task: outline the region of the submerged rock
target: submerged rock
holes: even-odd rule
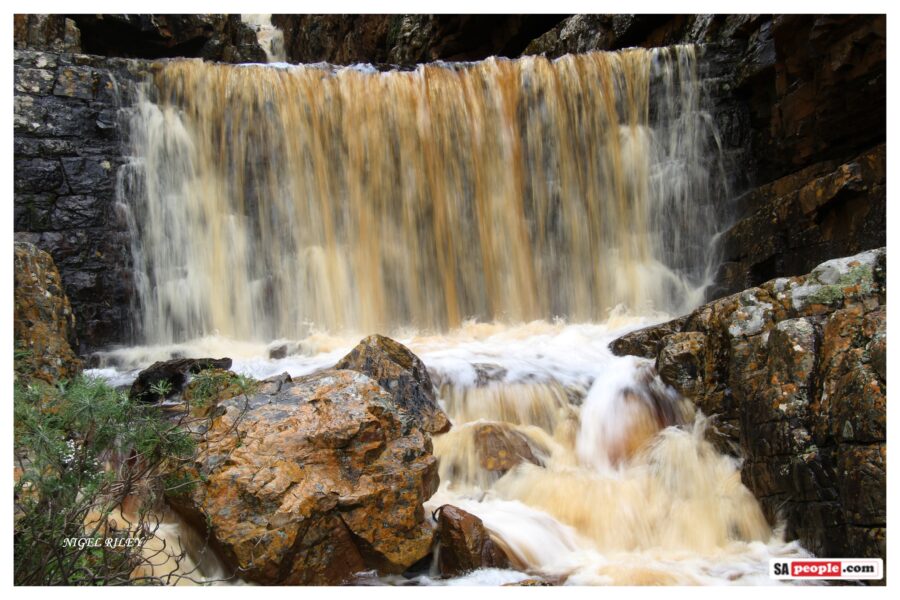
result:
[[[189,358],[181,358],[165,361],[158,361],[140,372],[130,388],[129,398],[133,400],[150,401],[160,400],[158,396],[151,391],[151,387],[163,384],[167,390],[165,397],[169,398],[181,392],[187,382],[189,374],[195,374],[207,369],[230,369],[233,361],[229,358],[218,359],[208,358],[193,359]]]
[[[817,555],[885,557],[886,494],[884,461],[886,454],[886,370],[885,249],[824,262],[804,277],[780,278],[702,306],[686,317],[626,336],[627,340],[613,342],[612,347],[624,347],[634,338],[660,340],[655,357],[659,376],[707,414],[716,416],[715,427],[726,443],[719,448],[734,447],[743,458],[742,479],[758,498],[770,521],[785,520],[788,538],[796,538]],[[636,355],[646,348],[633,346]]]
[[[488,471],[505,473],[523,461],[542,466],[541,462],[534,454],[526,436],[515,430],[505,423],[487,423],[474,425],[474,443],[481,467]]]
[[[441,575],[445,577],[455,577],[480,568],[507,568],[511,565],[506,554],[490,537],[480,518],[454,506],[446,505],[440,507],[438,520],[440,547],[438,562]]]
[[[330,370],[292,381],[282,381],[279,388],[223,401],[186,476],[198,482],[194,489],[168,500],[197,526],[207,530],[228,563],[248,580],[265,584],[296,585],[340,584],[350,580],[356,572],[375,569],[382,573],[400,573],[430,553],[433,536],[422,505],[438,487],[437,465],[429,437],[401,414],[389,394],[365,374],[347,370]]]
[[[75,321],[68,299],[64,291],[58,270],[50,255],[29,243],[16,242],[14,252],[14,334],[16,350],[15,367],[17,374],[41,379],[50,383],[73,377],[82,369],[82,363],[72,350],[72,344],[77,346],[74,335]]]
[[[365,374],[376,380],[391,396],[398,407],[411,416],[422,430],[433,434],[447,432],[452,424],[437,402],[434,387],[424,363],[405,346],[387,337],[379,335],[373,335],[364,339],[348,354],[335,365],[335,369],[351,369]]]

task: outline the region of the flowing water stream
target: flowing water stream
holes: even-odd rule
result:
[[[427,365],[454,428],[433,440],[442,483],[426,510],[450,503],[479,516],[515,564],[512,570],[485,570],[448,582],[496,584],[537,574],[562,584],[651,584],[768,583],[769,557],[807,554],[770,527],[752,495],[741,483],[738,461],[720,453],[706,440],[705,419],[654,376],[649,360],[612,356],[606,345],[621,333],[691,310],[702,301],[718,262],[713,242],[728,191],[715,129],[706,108],[696,49],[691,46],[566,56],[554,61],[538,57],[462,64],[423,64],[414,70],[381,72],[369,66],[230,66],[184,60],[168,62],[157,71],[128,117],[133,160],[120,172],[119,201],[130,217],[136,278],[138,327],[145,344],[100,353],[101,367],[93,372],[125,385],[149,362],[178,355],[230,356],[236,371],[263,378],[287,371],[294,377],[330,367],[366,334],[383,332],[408,345]],[[532,458],[505,472],[486,467],[477,447],[485,425],[526,447]],[[273,339],[290,350],[286,358],[267,359]],[[422,573],[415,583],[448,583]]]

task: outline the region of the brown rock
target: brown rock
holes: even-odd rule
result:
[[[438,522],[440,546],[438,562],[441,574],[445,577],[453,577],[481,568],[509,568],[509,561],[503,550],[491,539],[480,518],[454,506],[444,505],[439,510]]]
[[[433,434],[446,432],[451,426],[450,421],[437,402],[433,385],[424,363],[406,347],[392,339],[379,335],[373,335],[364,339],[348,354],[335,365],[334,369],[349,369],[361,372],[375,379],[391,396],[398,407],[413,418],[418,426],[424,431]]]
[[[657,356],[656,367],[660,377],[664,382],[676,389],[679,393],[688,398],[693,398],[701,393],[703,386],[703,374],[706,362],[706,335],[697,331],[671,334],[662,339],[660,351]]]
[[[542,466],[541,462],[535,457],[527,438],[504,423],[475,424],[474,439],[475,445],[481,467],[488,471],[504,473],[523,461]]]
[[[75,320],[68,299],[65,295],[59,273],[51,256],[30,243],[16,242],[14,252],[14,336],[16,349],[15,366],[17,376],[34,377],[51,383],[74,377],[82,368],[82,363],[72,350],[72,346],[78,346],[74,336]]]
[[[18,49],[27,48],[55,52],[77,53],[81,51],[80,31],[72,20],[62,15],[40,14],[15,14],[14,19],[14,47]]]
[[[685,317],[637,330],[624,335],[612,341],[609,346],[613,354],[617,356],[633,355],[651,359],[656,358],[662,339],[670,334],[680,332],[685,322]]]
[[[430,439],[414,426],[405,423],[390,397],[377,383],[359,372],[331,370],[282,384],[279,391],[226,400],[218,406],[222,414],[213,421],[187,474],[200,482],[187,494],[171,496],[168,500],[193,523],[207,529],[227,562],[248,580],[266,584],[301,585],[339,584],[349,580],[357,571],[373,569],[397,574],[429,554],[433,536],[421,505],[438,486],[436,459],[432,456]]]

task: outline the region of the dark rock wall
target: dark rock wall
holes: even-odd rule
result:
[[[60,55],[33,51],[16,51],[14,61],[14,224],[16,240],[31,242],[49,253],[57,265],[76,316],[76,330],[81,352],[107,344],[131,341],[132,282],[130,249],[125,215],[116,204],[116,177],[120,166],[125,162],[119,108],[132,102],[136,83],[148,75],[150,66],[148,62],[67,54]]]
[[[83,53],[101,56],[139,58],[194,57],[229,63],[266,62],[266,56],[259,44],[254,30],[242,22],[239,15],[207,14],[197,15],[125,14],[73,14],[69,15],[15,15],[14,42],[15,48],[59,52]]]
[[[479,60],[493,55],[517,57],[531,40],[556,25],[564,15],[397,15],[273,15],[272,22],[284,31],[286,53],[289,62],[300,63],[328,62],[334,64],[362,63],[407,65],[438,60]]]
[[[629,334],[610,344],[613,352],[654,358],[659,376],[715,420],[711,438],[722,448],[743,457],[742,479],[760,501],[770,520],[785,522],[787,539],[800,539],[804,546],[819,556],[850,557],[886,557],[886,316],[885,295],[886,253],[881,249],[823,263],[806,276],[778,279],[702,306],[685,318]]]

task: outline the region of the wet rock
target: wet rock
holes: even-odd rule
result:
[[[370,15],[295,15],[273,14],[272,23],[283,30],[288,62],[300,63],[327,62],[334,64],[368,63],[377,64],[390,63],[405,66],[438,60],[480,60],[493,55],[517,57],[531,40],[556,25],[562,17],[558,15],[434,15],[420,14]]]
[[[609,346],[610,350],[617,356],[633,355],[648,358],[656,358],[661,340],[666,336],[680,331],[685,319],[681,318],[675,320],[637,330],[624,335],[612,341]]]
[[[701,306],[683,320],[680,333],[660,335],[672,325],[659,325],[660,332],[643,332],[645,338],[659,337],[661,346],[656,356],[662,378],[685,394],[707,415],[716,415],[716,431],[743,459],[742,480],[757,495],[768,518],[785,522],[787,536],[796,538],[818,556],[883,556],[886,496],[884,467],[886,432],[886,370],[885,249],[879,249],[821,263],[806,276],[774,279],[759,286]]]
[[[131,310],[134,292],[127,222],[116,200],[116,180],[126,152],[120,138],[118,113],[120,106],[127,107],[138,83],[147,77],[151,63],[73,54],[56,54],[26,50],[15,51],[14,146],[14,222],[17,240],[32,243],[53,256],[76,318],[78,352],[85,354],[110,343],[130,343],[134,337]]]
[[[15,14],[14,19],[14,47],[18,49],[28,48],[53,52],[81,52],[80,33],[74,21],[62,15],[36,14]]]
[[[182,392],[190,374],[195,374],[206,369],[230,369],[233,361],[229,358],[216,359],[210,358],[191,359],[190,357],[165,361],[158,361],[140,372],[130,388],[129,398],[133,400],[150,401],[155,401],[160,399],[151,391],[151,387],[162,383],[168,386],[169,392],[165,395],[168,398]]]
[[[656,368],[662,381],[674,388],[685,397],[692,398],[698,395],[703,385],[703,371],[705,367],[706,336],[699,332],[687,332],[668,335],[661,340],[661,348],[656,357]]]
[[[73,344],[78,347],[74,336],[75,321],[69,302],[64,292],[58,271],[50,255],[27,243],[16,242],[14,248],[14,313],[15,367],[17,377],[33,377],[52,383],[74,377],[82,369],[82,364],[72,349]]]
[[[94,14],[71,16],[81,32],[82,45],[86,53],[104,56],[113,56],[147,58],[182,57],[196,57],[229,63],[266,62],[266,57],[252,28],[242,22],[239,15],[207,14],[182,15],[150,14]]]
[[[455,577],[480,568],[508,568],[510,564],[505,552],[491,539],[480,518],[454,506],[444,505],[439,510],[438,524],[440,546],[438,562],[441,575],[445,577]]]
[[[504,423],[475,424],[474,437],[474,442],[480,465],[485,470],[502,474],[506,472],[522,462],[528,462],[536,465],[543,466],[541,462],[534,454],[527,438]]]
[[[515,587],[534,587],[553,586],[554,584],[544,579],[538,578],[528,578],[517,582],[511,583],[503,584],[504,586]]]
[[[394,340],[380,335],[373,335],[364,339],[349,353],[338,362],[334,368],[355,370],[364,373],[377,381],[391,396],[398,407],[413,418],[419,427],[429,433],[442,433],[448,431],[451,425],[448,418],[437,402],[433,385],[424,363],[407,348]]]
[[[483,387],[497,381],[501,381],[507,376],[507,369],[497,364],[485,363],[475,363],[471,365],[475,371],[475,385],[478,387]]]
[[[288,354],[288,348],[287,344],[281,344],[269,348],[268,353],[269,359],[278,359],[285,358]]]
[[[200,481],[195,489],[168,499],[189,520],[210,533],[231,568],[240,569],[240,577],[263,584],[302,585],[341,584],[360,571],[376,569],[383,573],[400,573],[430,553],[433,535],[421,504],[437,490],[437,460],[432,456],[430,438],[403,417],[389,394],[365,374],[347,370],[331,370],[286,383],[275,393],[257,392],[248,398],[226,400],[218,406],[222,414],[214,419],[187,475]]]

